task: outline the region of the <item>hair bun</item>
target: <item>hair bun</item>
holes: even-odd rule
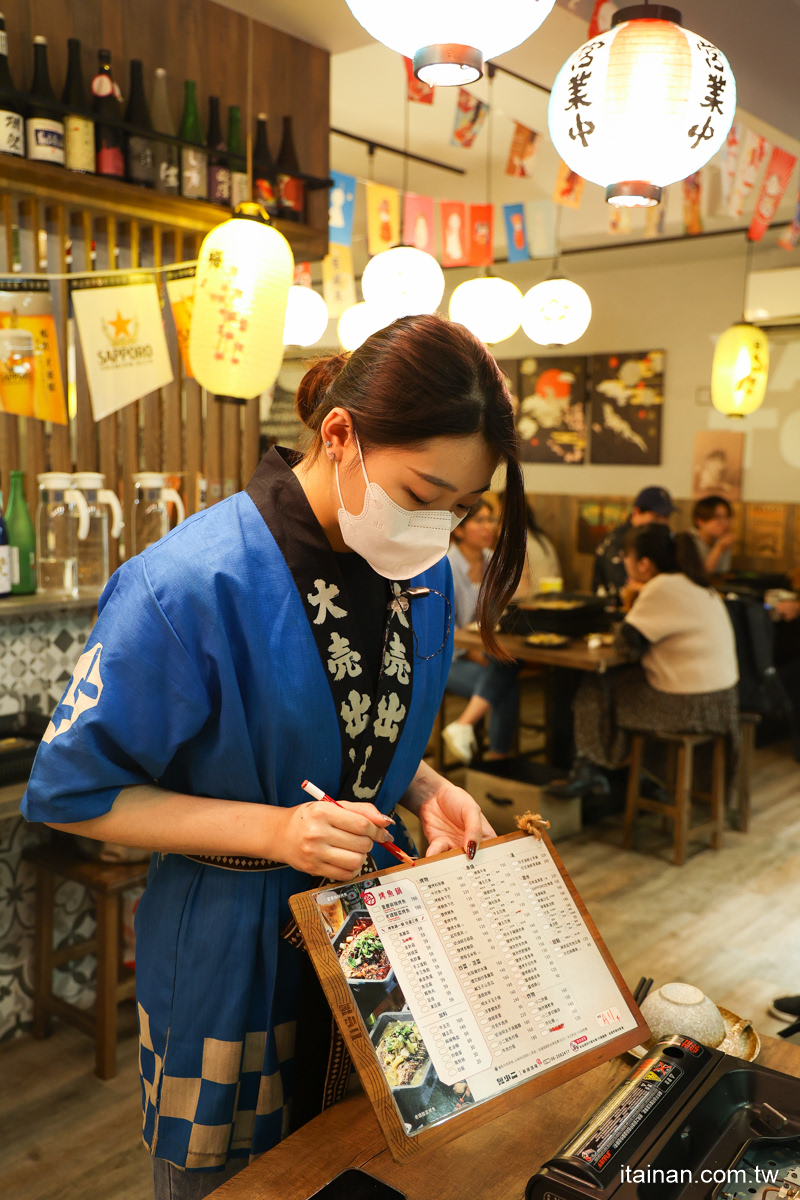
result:
[[[295,403],[297,413],[304,425],[313,427],[313,416],[327,392],[348,361],[348,356],[344,353],[318,358],[302,378],[298,390]]]

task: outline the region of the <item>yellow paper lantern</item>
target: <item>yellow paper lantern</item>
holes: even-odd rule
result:
[[[767,337],[763,330],[749,323],[741,322],[730,326],[720,337],[715,350],[712,373],[712,403],[717,410],[730,417],[742,417],[758,409],[764,400],[769,373],[769,346]]]
[[[337,329],[338,340],[346,351],[355,351],[374,333],[390,324],[396,319],[394,315],[384,309],[360,301],[346,309],[339,318]]]
[[[283,339],[285,345],[310,346],[318,342],[327,329],[329,315],[327,306],[322,296],[311,288],[306,286],[293,285],[289,291]]]
[[[259,395],[273,384],[281,366],[284,350],[283,338],[288,294],[293,281],[294,259],[287,239],[268,224],[266,213],[256,204],[241,204],[233,218],[212,229],[204,238],[198,259],[188,353],[196,380],[212,393],[245,399]]]
[[[494,344],[510,337],[519,329],[522,318],[522,295],[518,288],[509,281],[495,277],[486,277],[466,281],[458,286],[452,294],[449,305],[449,315],[452,320],[463,325],[486,344]]]
[[[393,312],[396,318],[435,312],[443,296],[445,281],[441,267],[433,256],[413,247],[402,246],[383,251],[372,258],[365,267],[362,278],[362,291],[365,302]]]
[[[522,329],[534,343],[547,346],[560,346],[571,344],[583,335],[591,320],[592,310],[590,298],[582,287],[570,280],[558,277],[546,280],[530,289],[523,298]]]

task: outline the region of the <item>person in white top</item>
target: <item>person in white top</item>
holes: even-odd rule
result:
[[[527,529],[526,559],[519,585],[514,597],[516,600],[536,595],[543,590],[543,581],[557,581],[561,585],[563,574],[556,548],[538,524],[535,514],[529,503],[526,503],[528,531]]]
[[[605,677],[585,675],[574,702],[576,758],[568,781],[547,790],[562,796],[608,793],[608,780],[599,768],[614,769],[623,766],[628,757],[630,731],[658,732],[718,733],[728,735],[732,765],[738,745],[738,668],[734,632],[722,598],[711,587],[690,533],[672,534],[666,526],[656,524],[631,529],[625,538],[624,559],[629,579],[625,591],[634,601],[616,636],[616,646],[633,665],[612,671]]]

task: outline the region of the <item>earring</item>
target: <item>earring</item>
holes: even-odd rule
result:
[[[329,450],[328,457],[331,461],[335,459],[335,454]],[[326,447],[330,447],[333,443],[330,441],[326,441],[325,444]]]

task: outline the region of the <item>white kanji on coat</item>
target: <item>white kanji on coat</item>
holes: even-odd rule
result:
[[[389,676],[395,675],[399,683],[405,685],[409,683],[410,677],[410,669],[403,644],[400,639],[398,633],[395,631],[384,656],[384,662],[385,674]]]
[[[363,673],[360,665],[361,655],[350,647],[349,639],[343,637],[336,632],[332,632],[330,644],[327,651],[331,656],[328,660],[327,666],[331,674],[335,677],[336,681],[341,681],[347,673],[354,678]]]
[[[375,787],[371,788],[362,786],[362,779],[373,749],[370,745],[366,750],[363,764],[359,769],[356,781],[353,786],[353,793],[359,800],[371,800],[376,796],[380,788],[382,781],[382,777],[378,782]]]
[[[381,737],[387,737],[393,744],[396,740],[400,723],[404,720],[406,713],[406,708],[400,701],[396,693],[391,693],[387,704],[385,696],[381,698],[378,708],[378,714],[374,722],[375,735]]]
[[[362,694],[355,690],[349,692],[348,701],[343,702],[340,710],[342,718],[345,722],[347,735],[351,738],[355,738],[364,731],[368,723],[371,700],[369,694]]]
[[[314,606],[318,606],[318,612],[314,619],[313,624],[323,624],[329,611],[333,618],[341,618],[347,615],[346,611],[333,603],[334,598],[339,595],[339,588],[334,584],[327,584],[322,578],[314,581],[317,592],[307,594],[308,603]]]

